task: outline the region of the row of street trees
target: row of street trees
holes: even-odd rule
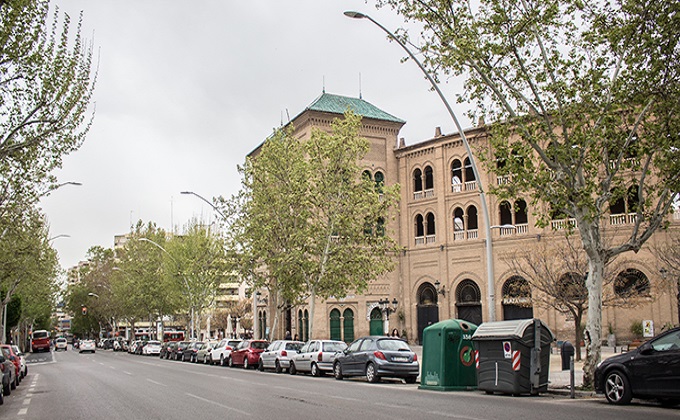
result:
[[[49,328],[56,290],[56,281],[59,271],[57,257],[48,237],[48,226],[38,206],[38,200],[60,186],[52,174],[53,170],[61,167],[63,156],[80,148],[94,116],[88,110],[96,76],[92,70],[92,46],[86,44],[80,33],[80,20],[74,32],[69,16],[55,12],[51,20],[49,16],[49,0],[5,0],[0,3],[0,298],[0,340],[7,341],[10,329],[20,323],[25,334],[33,327]]]
[[[155,324],[158,319],[163,329],[163,320],[169,317],[178,323],[187,324],[192,335],[196,336],[195,330],[201,325],[201,317],[213,306],[220,283],[229,281],[231,273],[223,238],[210,227],[193,220],[181,235],[169,234],[152,223],[144,224],[140,221],[133,229],[122,248],[114,250],[94,247],[89,250],[86,264],[80,268],[79,281],[69,286],[66,292],[65,301],[67,311],[75,315],[72,321],[72,331],[77,335],[97,335],[100,330],[114,331],[120,322],[124,321],[133,328],[141,319]],[[80,309],[84,306],[88,308],[86,314]]]

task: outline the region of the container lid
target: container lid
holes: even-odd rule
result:
[[[503,339],[522,339],[527,328],[533,327],[534,319],[520,319],[520,320],[485,322],[480,325],[473,334],[472,339],[484,340]],[[544,325],[541,325],[542,328],[548,328]]]

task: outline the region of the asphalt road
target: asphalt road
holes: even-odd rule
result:
[[[561,396],[547,395],[519,397],[487,395],[482,392],[443,392],[418,390],[417,386],[394,382],[371,384],[362,379],[337,381],[331,377],[323,378],[259,372],[251,370],[194,364],[99,350],[94,354],[80,354],[70,349],[65,353],[29,355],[29,374],[0,408],[0,419],[98,420],[103,419],[237,419],[250,418],[283,419],[435,419],[488,420],[517,419],[525,420],[564,419],[639,419],[644,416],[658,420],[680,418],[680,410],[663,408],[655,404],[638,402],[626,407],[610,406],[601,397],[571,400]]]

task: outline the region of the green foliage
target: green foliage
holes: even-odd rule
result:
[[[340,298],[353,291],[362,292],[371,280],[393,268],[393,254],[396,250],[395,242],[377,226],[389,218],[389,211],[398,198],[398,186],[382,186],[379,190],[372,181],[362,176],[362,168],[359,163],[368,151],[368,142],[357,135],[362,119],[349,111],[343,119],[334,120],[330,132],[314,129],[309,139],[300,140],[292,127],[276,131],[263,145],[256,155],[249,158],[240,170],[243,176],[243,189],[238,199],[240,216],[232,226],[234,249],[238,250],[239,268],[242,276],[249,279],[255,288],[267,288],[276,306],[301,303],[309,299],[312,313],[314,298]]]
[[[631,333],[638,338],[643,336],[643,325],[641,321],[637,320],[631,323],[630,330]]]

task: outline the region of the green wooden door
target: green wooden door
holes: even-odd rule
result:
[[[330,340],[341,340],[341,332],[340,311],[337,309],[333,309],[330,313]]]
[[[354,317],[352,309],[346,308],[343,313],[343,327],[344,341],[348,343],[354,341]]]
[[[384,328],[382,316],[382,312],[379,308],[374,308],[370,315],[370,335],[384,335]]]

